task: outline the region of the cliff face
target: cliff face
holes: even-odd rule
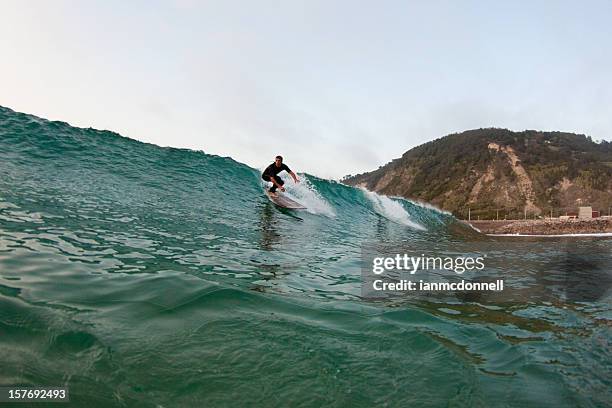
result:
[[[503,129],[478,129],[449,135],[409,150],[400,157],[374,171],[344,178],[343,182],[350,185],[362,186],[377,192],[430,202],[461,217],[467,216],[467,210],[484,213],[501,209],[506,217],[522,217],[525,210],[529,215],[547,214],[552,210],[556,213],[585,204],[607,212],[612,203],[612,143],[606,142],[596,143],[586,136],[569,133],[528,131],[514,132]]]

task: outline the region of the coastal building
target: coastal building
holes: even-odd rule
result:
[[[581,219],[588,219],[592,218],[593,214],[593,212],[592,207],[588,206],[590,207],[579,207],[578,210],[578,218]]]

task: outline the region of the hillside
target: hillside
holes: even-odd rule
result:
[[[515,132],[504,129],[489,128],[472,130],[446,136],[411,149],[398,158],[374,171],[346,177],[342,180],[345,184],[361,186],[376,192],[429,202],[449,211],[460,217],[466,217],[468,208],[483,218],[497,217],[498,208],[504,218],[522,218],[526,210],[529,216],[547,214],[552,210],[555,215],[574,209],[579,205],[590,205],[607,213],[612,205],[612,143],[604,141],[597,143],[587,136],[572,133],[528,131]]]

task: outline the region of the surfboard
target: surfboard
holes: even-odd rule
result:
[[[291,209],[300,210],[307,209],[303,205],[289,198],[280,192],[272,193],[267,192],[268,197],[272,202],[280,207]]]

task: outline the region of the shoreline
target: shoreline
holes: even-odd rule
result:
[[[600,217],[591,219],[571,219],[567,220],[553,219],[525,220],[480,220],[464,221],[477,230],[487,235],[504,236],[573,236],[577,237],[584,236],[612,236],[612,217]]]

